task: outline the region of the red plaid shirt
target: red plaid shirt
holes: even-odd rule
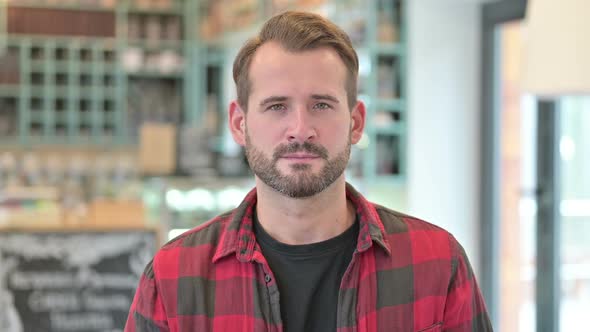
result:
[[[483,300],[464,251],[454,237],[439,227],[371,203],[347,184],[347,197],[356,207],[360,227],[356,250],[341,282],[337,312],[338,332],[409,331],[492,331]],[[163,246],[148,265],[140,281],[130,312],[125,332],[141,331],[282,331],[278,288],[274,276],[261,252],[253,231],[253,213],[257,199],[255,188],[247,196],[239,207],[187,232]]]

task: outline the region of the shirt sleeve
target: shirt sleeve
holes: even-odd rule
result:
[[[463,247],[459,244],[455,238],[451,236],[451,249],[453,253],[452,264],[452,273],[445,307],[444,318],[443,331],[464,332],[489,332],[493,331],[491,323],[486,309],[484,300],[477,283],[473,271]]]
[[[153,260],[147,266],[141,278],[132,303],[124,331],[129,332],[169,332],[168,324],[164,306],[161,296],[158,291],[155,275],[153,268]]]

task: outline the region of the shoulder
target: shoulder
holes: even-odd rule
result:
[[[166,276],[173,278],[177,276],[170,274],[185,269],[179,265],[185,263],[187,258],[197,263],[204,271],[194,271],[197,275],[205,272],[206,268],[211,262],[220,242],[224,235],[233,216],[234,210],[232,210],[216,217],[180,235],[163,245],[156,253],[152,261],[148,265],[146,269],[146,275],[152,274],[159,275],[159,277]]]
[[[449,234],[446,230],[441,227],[413,216],[402,213],[382,206],[377,204],[373,204],[385,228],[387,234],[396,233],[416,231],[423,231]]]
[[[218,216],[204,223],[199,225],[192,229],[183,233],[162,246],[161,251],[173,250],[173,248],[184,247],[197,247],[203,245],[217,245],[222,233],[227,227],[227,225],[231,220],[234,211],[232,210]]]
[[[390,244],[396,241],[404,241],[410,245],[414,255],[420,252],[427,255],[441,256],[445,256],[449,258],[458,254],[458,244],[453,235],[441,227],[424,220],[381,206],[377,204],[373,204],[384,227],[384,236]]]

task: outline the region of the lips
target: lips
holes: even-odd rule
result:
[[[273,154],[273,159],[276,163],[279,159],[302,160],[301,161],[321,158],[327,160],[328,158],[328,153],[326,149],[320,145],[308,142],[300,143],[294,142],[292,143],[279,145],[276,149]]]
[[[319,156],[314,154],[304,153],[293,153],[289,154],[285,154],[281,157],[283,158],[292,159],[312,159],[319,158]]]

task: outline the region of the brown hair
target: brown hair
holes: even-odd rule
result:
[[[257,36],[248,40],[241,48],[234,61],[233,68],[233,76],[237,91],[238,103],[246,111],[248,98],[251,91],[251,83],[248,76],[250,63],[257,49],[266,42],[271,41],[279,42],[286,50],[294,52],[309,50],[324,47],[330,47],[336,51],[344,63],[347,69],[346,89],[349,107],[352,109],[356,103],[357,95],[358,57],[347,34],[335,24],[319,15],[303,12],[288,11],[270,18],[264,25]]]

